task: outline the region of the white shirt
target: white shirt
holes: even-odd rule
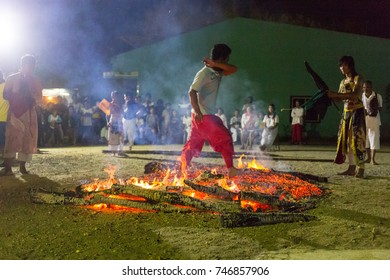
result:
[[[204,66],[197,74],[194,79],[190,89],[197,91],[198,101],[200,110],[202,114],[214,114],[216,110],[216,103],[218,90],[220,82],[222,78],[220,74],[216,71],[209,67]]]
[[[243,129],[248,130],[254,130],[258,125],[258,118],[256,114],[248,114],[247,112],[242,115],[241,124]]]
[[[219,115],[218,113],[214,115],[219,116],[217,117],[221,118],[222,121],[225,127],[228,128],[227,119],[225,115],[226,114],[223,114]]]
[[[303,123],[304,109],[301,107],[294,107],[291,112],[292,121],[292,125],[298,124],[303,125]]]
[[[277,124],[279,123],[279,119],[278,115],[275,115],[274,118],[268,116],[268,114],[264,116],[263,123],[264,123],[266,128],[273,127]]]
[[[240,128],[241,126],[241,118],[239,117],[233,116],[230,120],[230,126],[237,128]]]
[[[363,91],[362,97],[362,101],[365,109],[367,110],[369,102],[375,95],[375,92],[373,90],[371,94],[369,97],[366,97],[365,93]],[[378,108],[382,108],[383,105],[382,100],[382,96],[380,94],[376,94],[377,95],[378,103]],[[380,113],[379,111],[376,117],[365,116],[368,117],[372,118],[376,118],[380,126],[381,124]]]

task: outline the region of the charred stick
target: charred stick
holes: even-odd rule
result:
[[[112,205],[116,205],[128,207],[141,209],[148,210],[153,210],[165,212],[192,212],[198,210],[191,207],[185,208],[181,208],[180,206],[176,206],[165,203],[143,202],[133,201],[120,198],[112,197],[111,196],[99,193],[93,196],[90,200],[90,204],[96,204],[103,203]]]
[[[197,191],[206,193],[207,194],[213,195],[222,199],[227,200],[232,200],[236,198],[238,194],[229,191],[221,187],[217,186],[213,186],[207,187],[209,186],[204,186],[194,183],[193,182],[188,180],[184,180],[184,183],[188,186]]]
[[[242,201],[246,200],[258,202],[266,204],[277,208],[281,210],[287,211],[288,210],[293,211],[302,208],[308,207],[300,203],[289,201],[284,200],[279,197],[280,196],[275,196],[264,194],[257,192],[252,192],[244,191],[242,192],[241,193],[240,200]]]
[[[75,193],[71,192],[66,193],[62,193],[50,192],[42,189],[38,191],[32,190],[30,190],[30,199],[33,203],[44,204],[48,204],[71,205],[86,205],[90,204],[85,200],[85,197],[76,196]]]
[[[307,215],[299,213],[225,213],[221,215],[220,220],[221,226],[227,228],[239,227],[258,226],[280,223],[305,222],[310,221],[316,219],[316,216]]]
[[[111,189],[106,191],[106,193],[121,194],[130,194],[132,195],[146,198],[148,201],[159,202],[163,202],[175,205],[175,204],[180,205],[188,206],[197,208],[201,210],[209,210],[213,208],[212,205],[208,205],[204,202],[198,199],[178,193],[162,191],[142,188],[134,185],[128,185],[124,186],[114,185]]]

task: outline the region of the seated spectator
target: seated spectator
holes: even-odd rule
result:
[[[252,147],[255,135],[256,127],[258,124],[258,119],[256,114],[252,106],[247,106],[246,111],[242,116],[241,122],[242,126],[241,139],[241,149],[251,149]]]
[[[228,128],[227,119],[225,113],[224,115],[224,110],[220,107],[219,107],[216,114],[215,115],[219,117],[219,119],[220,117],[225,127]]]
[[[264,125],[263,121],[264,117],[263,113],[260,111],[258,111],[257,114],[258,122],[256,126],[255,131],[254,144],[260,145],[263,131],[264,129]]]
[[[276,113],[274,104],[270,104],[268,107],[268,113],[265,115],[263,120],[264,128],[260,145],[260,150],[264,151],[266,149],[272,146],[278,134],[278,130],[279,118],[277,114]]]
[[[247,107],[252,107],[253,110],[256,110],[255,103],[254,105],[254,100],[252,96],[248,96],[246,100],[246,102],[243,106],[242,108],[242,112],[243,114],[247,112]]]
[[[234,144],[238,143],[241,133],[241,118],[239,114],[239,110],[237,109],[236,109],[233,116],[230,120],[230,131],[231,131]]]

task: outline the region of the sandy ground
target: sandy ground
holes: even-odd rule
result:
[[[40,188],[62,192],[72,189],[95,178],[106,178],[104,170],[110,163],[117,167],[115,178],[125,178],[143,175],[144,165],[153,160],[175,161],[182,146],[136,146],[126,158],[114,157],[101,151],[106,147],[71,147],[42,149],[40,154],[34,155],[32,164],[27,167],[32,174],[22,176],[15,165],[15,177],[0,177],[0,260],[35,259],[75,260],[140,259],[291,259],[337,260],[341,259],[390,260],[390,147],[383,147],[377,155],[378,166],[367,164],[365,179],[334,175],[348,166],[333,165],[334,146],[299,146],[281,145],[280,150],[263,153],[254,153],[246,159],[254,157],[264,166],[285,171],[295,171],[328,177],[328,183],[321,184],[331,190],[331,194],[309,213],[319,218],[315,221],[242,228],[221,228],[218,217],[210,214],[190,213],[144,213],[102,212],[66,205],[36,204],[30,201],[30,190]],[[196,162],[220,165],[224,164],[218,153],[213,156],[199,157]],[[204,152],[211,152],[210,147],[205,147]]]

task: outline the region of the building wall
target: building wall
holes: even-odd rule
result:
[[[241,108],[248,96],[253,96],[258,107],[265,112],[269,103],[275,103],[281,124],[280,132],[282,136],[289,136],[289,111],[280,112],[280,108],[290,107],[290,96],[310,96],[318,91],[304,67],[304,60],[308,61],[313,68],[333,90],[337,91],[339,83],[342,78],[338,65],[338,59],[343,55],[352,55],[355,59],[356,69],[365,78],[373,81],[375,90],[385,98],[385,90],[390,86],[390,77],[388,69],[390,62],[390,40],[344,33],[241,18],[236,18],[178,36],[116,56],[112,60],[113,70],[121,72],[139,71],[140,94],[150,93],[156,98],[161,97],[172,102],[179,99],[180,95],[186,94],[196,72],[203,66],[202,58],[208,55],[213,44],[223,42],[229,45],[233,50],[230,63],[237,65],[239,70],[235,75],[223,78],[219,95],[219,105],[225,108],[225,112],[229,117],[235,108]],[[311,137],[332,138],[336,137],[340,114],[336,107],[332,106],[328,110],[324,120],[317,124],[307,124],[306,129]],[[382,114],[382,136],[387,137],[389,113],[384,110]],[[337,107],[342,110],[341,102]]]

